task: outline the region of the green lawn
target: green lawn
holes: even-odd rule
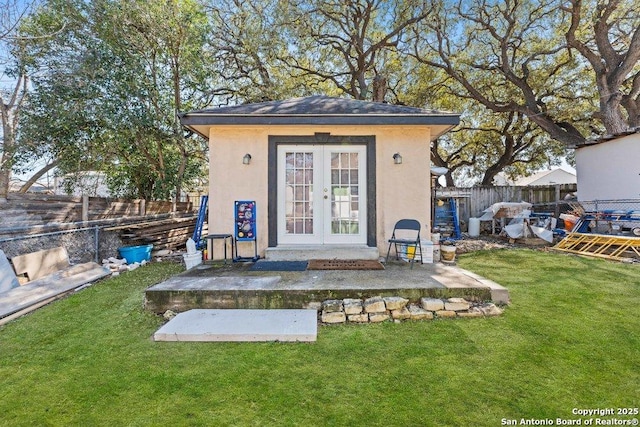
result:
[[[640,407],[640,267],[530,250],[496,250],[459,256],[459,265],[509,287],[513,303],[500,318],[451,320],[320,327],[317,343],[155,343],[150,338],[163,320],[142,310],[143,289],[178,272],[180,267],[169,264],[154,264],[103,282],[0,328],[0,425],[110,425],[237,425],[498,426],[511,419],[591,418],[572,415],[573,408]]]

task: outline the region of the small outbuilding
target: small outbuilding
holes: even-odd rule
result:
[[[208,228],[210,233],[237,233],[238,222],[237,201],[251,201],[257,252],[268,259],[327,258],[375,258],[386,253],[386,243],[397,220],[404,218],[415,218],[422,224],[422,234],[426,239],[430,236],[431,210],[430,148],[433,141],[459,123],[459,114],[397,105],[323,96],[313,96],[286,100],[192,111],[180,116],[182,125],[209,140],[210,175]]]
[[[640,199],[640,127],[623,134],[608,136],[593,140],[576,147],[576,166],[578,186],[577,196],[579,201],[613,200],[625,200]]]

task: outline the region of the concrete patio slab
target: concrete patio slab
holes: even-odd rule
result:
[[[284,341],[289,342],[307,342],[316,341],[317,333],[317,314],[316,310],[292,309],[258,310],[223,309],[193,309],[178,315],[160,328],[154,335],[154,341],[180,341],[213,342],[229,341],[234,342]]]
[[[423,297],[461,297],[471,300],[509,303],[508,289],[456,266],[440,264],[416,264],[412,270],[406,263],[387,263],[384,270],[318,270],[296,271],[250,271],[250,264],[225,265],[202,265],[145,290],[145,308],[160,314],[168,310],[182,312],[196,308],[221,309],[293,309],[308,308],[319,302],[329,299],[356,298],[367,298],[375,296],[400,296],[416,302]]]

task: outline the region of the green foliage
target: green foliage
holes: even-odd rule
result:
[[[495,174],[526,175],[567,155],[566,147],[603,132],[640,125],[639,59],[640,15],[637,3],[630,0],[611,2],[586,1],[494,2],[485,0],[424,2],[419,0],[324,0],[320,1],[154,0],[47,0],[19,26],[26,38],[15,45],[16,75],[28,70],[34,84],[31,99],[22,113],[17,169],[30,157],[49,157],[57,162],[60,174],[90,169],[105,171],[116,194],[165,199],[195,180],[207,161],[204,141],[183,134],[176,113],[207,107],[290,98],[318,93],[462,112],[462,126],[436,143],[432,163],[449,168],[448,179],[489,184]]]
[[[406,69],[402,65],[403,58],[398,47],[407,45],[407,35],[412,27],[428,16],[428,7],[423,1],[397,0],[385,2],[369,0],[324,0],[315,2],[295,1],[280,2],[282,29],[288,43],[288,54],[282,58],[294,75],[315,81],[318,86],[332,92],[344,93],[354,98],[384,102],[386,98],[386,91],[396,89],[401,85]]]
[[[286,99],[291,97],[310,95],[316,91],[309,79],[294,77],[281,59],[288,49],[282,22],[283,15],[276,0],[239,2],[234,0],[217,0],[204,3],[211,22],[211,31],[206,44],[206,51],[211,57],[211,62],[215,72],[220,78],[210,84],[209,91],[212,104],[244,103]]]
[[[639,101],[638,92],[630,89],[632,82],[637,82],[640,46],[632,41],[640,36],[638,5],[634,1],[604,2],[557,1],[496,3],[484,0],[442,2],[437,5],[431,20],[425,20],[417,37],[415,55],[423,64],[440,69],[455,83],[448,86],[456,96],[473,100],[495,113],[517,113],[523,115],[555,140],[571,145],[583,143],[594,132],[599,135],[605,129],[612,132],[634,127],[640,118],[636,114]]]
[[[50,0],[24,26],[25,31],[32,29],[33,34],[58,26],[64,29],[52,40],[34,38],[31,55],[42,71],[33,78],[34,94],[25,110],[21,132],[22,146],[27,155],[47,154],[59,160],[58,171],[62,174],[91,170],[98,170],[107,173],[112,191],[117,195],[153,199],[167,199],[181,191],[183,182],[196,178],[204,161],[205,143],[193,137],[186,137],[176,115],[184,108],[191,109],[198,105],[207,79],[206,58],[200,53],[208,30],[206,16],[196,1],[162,2],[100,1],[74,4],[63,0]]]
[[[149,339],[163,319],[142,310],[143,289],[181,271],[178,265],[155,263],[97,284],[0,328],[0,375],[3,379],[0,403],[0,425],[154,425],[158,424],[229,425],[376,425],[499,426],[502,419],[573,418],[571,408],[639,407],[640,362],[637,356],[640,339],[636,310],[640,300],[640,271],[636,266],[528,250],[495,250],[459,256],[459,265],[508,287],[513,303],[497,318],[333,326],[320,327],[316,344],[270,343],[161,343]]]

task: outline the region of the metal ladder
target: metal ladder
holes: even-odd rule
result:
[[[199,250],[203,247],[204,243],[202,236],[202,232],[204,221],[205,221],[208,202],[208,195],[202,195],[198,215],[192,238]]]
[[[636,237],[616,236],[596,234],[588,234],[571,232],[552,249],[583,255],[615,260],[636,259],[640,259],[640,238]]]
[[[450,236],[442,239],[443,240],[457,240],[461,238],[461,232],[456,203],[455,198],[449,198],[447,202],[447,208],[443,207],[435,210],[434,227],[445,233],[450,232]]]
[[[458,216],[456,203],[454,198],[450,198],[449,201],[449,205],[451,213],[453,223],[454,231],[454,235],[455,239],[459,239],[463,236],[461,236],[461,232],[459,220]]]

